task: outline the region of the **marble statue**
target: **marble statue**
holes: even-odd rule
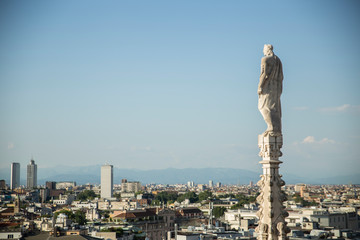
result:
[[[257,228],[255,229],[257,233],[257,240],[288,240],[287,234],[290,230],[286,224],[286,218],[289,215],[282,202],[286,201],[286,195],[281,189],[285,184],[279,173],[280,164],[283,162],[278,159],[282,156],[281,150],[283,143],[283,138],[281,126],[281,107],[280,98],[282,91],[282,83],[283,79],[282,64],[279,58],[273,52],[273,46],[268,44],[264,46],[264,56],[261,61],[261,71],[260,80],[258,88],[259,99],[258,104],[258,108],[262,115],[267,125],[266,131],[258,136],[258,145],[260,149],[259,155],[263,158],[261,162],[263,171],[261,177],[257,184],[261,189],[260,195],[256,199],[259,204],[259,210],[256,215],[259,219]]]
[[[263,52],[264,52],[264,56],[261,60],[261,73],[258,88],[259,101],[258,102],[258,108],[262,115],[267,125],[267,128],[263,135],[280,136],[281,134],[281,105],[280,98],[282,91],[283,73],[282,68],[282,64],[280,60],[273,52],[273,46],[269,44],[265,44]]]

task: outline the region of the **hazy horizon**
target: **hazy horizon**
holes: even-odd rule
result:
[[[234,185],[238,184],[247,185],[251,182],[256,183],[259,179],[260,171],[253,171],[244,169],[228,168],[171,168],[146,170],[134,169],[125,169],[114,166],[114,183],[119,185],[124,177],[130,181],[139,181],[143,184],[153,183],[162,184],[186,183],[193,180],[196,184],[207,184],[209,180]],[[59,166],[47,168],[42,168],[38,169],[38,185],[43,185],[47,181],[53,181],[57,182],[68,181],[75,181],[78,185],[87,184],[100,184],[100,165],[89,165],[87,166],[79,166],[75,167]],[[303,177],[299,175],[288,173],[284,173],[283,179],[289,184],[295,184],[302,183],[314,185],[333,184],[360,184],[360,175],[356,174],[350,175],[340,175],[329,176],[322,178],[315,175],[311,177]],[[10,174],[10,169],[4,169],[0,168],[0,174],[9,184]],[[26,184],[26,168],[21,168],[20,180],[22,184]]]

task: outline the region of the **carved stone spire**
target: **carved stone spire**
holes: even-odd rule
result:
[[[258,139],[258,143],[260,150],[259,154],[263,159],[260,163],[262,164],[263,172],[261,178],[257,184],[261,188],[261,192],[257,199],[257,200],[260,205],[260,209],[257,214],[259,221],[258,227],[255,229],[258,234],[258,240],[286,240],[286,235],[289,231],[289,229],[286,225],[285,218],[289,215],[282,204],[286,199],[286,195],[280,188],[285,185],[285,182],[281,179],[282,175],[279,175],[279,166],[282,162],[278,158],[283,155],[280,150],[283,143],[282,135],[278,136],[272,136],[269,134],[261,134]]]

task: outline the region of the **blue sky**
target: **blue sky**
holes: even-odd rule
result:
[[[257,143],[257,136],[267,128],[257,108],[257,89],[263,45],[269,43],[274,45],[274,51],[284,63],[284,91],[282,97],[284,142],[281,172],[307,176],[345,175],[359,173],[360,117],[360,69],[358,65],[360,50],[360,5],[357,1],[200,1],[0,1],[0,168],[10,168],[10,162],[20,162],[23,169],[33,155],[39,169],[59,165],[79,166],[108,163],[124,168],[150,169],[200,167],[229,167],[260,171]]]

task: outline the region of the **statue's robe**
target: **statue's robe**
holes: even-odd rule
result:
[[[276,55],[262,57],[261,63],[261,67],[260,84],[263,80],[262,87],[262,91],[259,97],[258,108],[262,115],[268,127],[265,133],[276,134],[281,134],[281,105],[280,98],[282,91],[282,85],[283,77],[282,64],[280,60]]]

